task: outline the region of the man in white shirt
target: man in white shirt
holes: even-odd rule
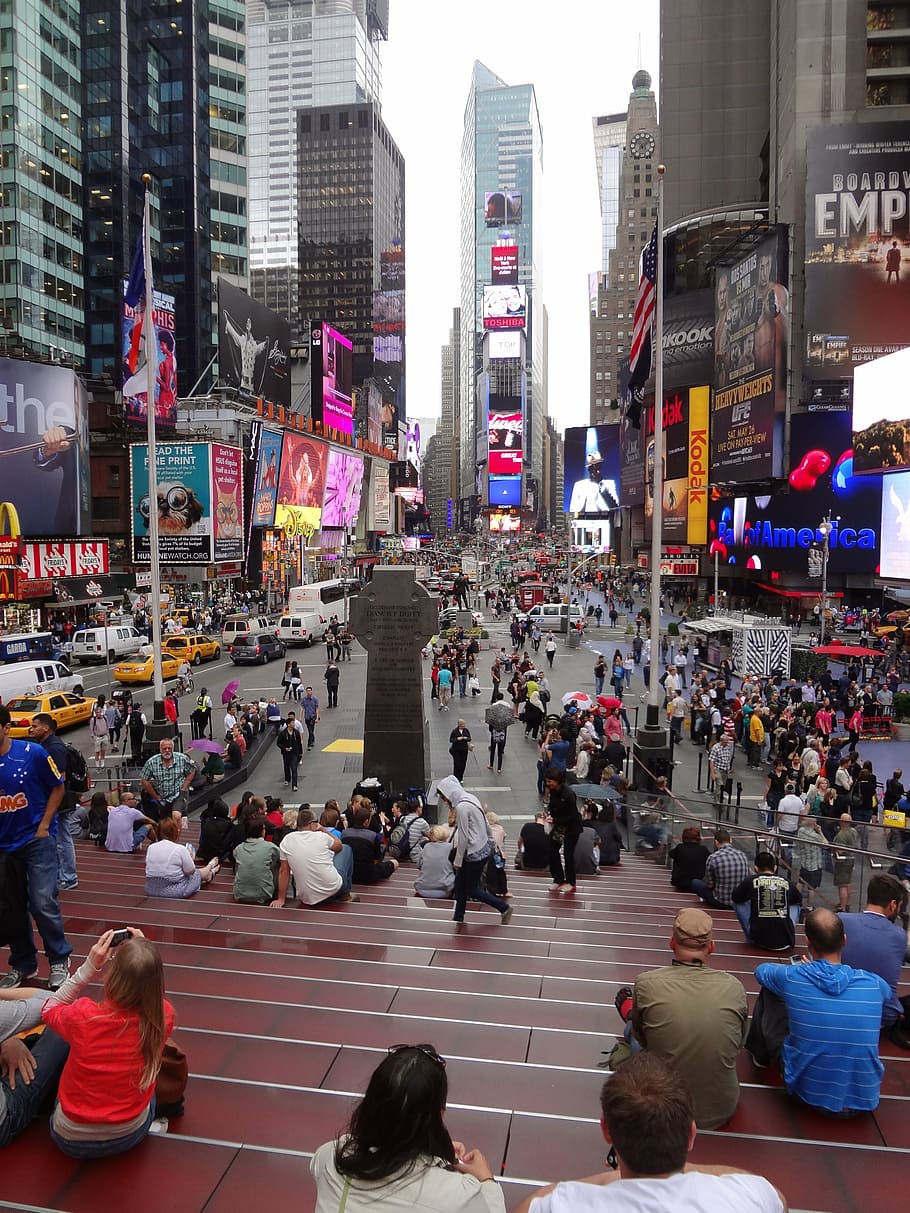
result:
[[[224,735],[227,736],[232,733],[233,730],[237,723],[237,718],[230,706],[229,706],[224,715]]]
[[[686,673],[688,662],[688,657],[685,650],[681,649],[676,655],[676,668],[679,675],[681,688],[685,689],[687,684],[686,681]]]
[[[664,681],[664,688],[668,702],[675,698],[680,690],[680,681],[676,671],[676,666],[671,664],[667,668],[667,672]]]
[[[290,878],[293,873],[297,896],[303,906],[319,906],[329,901],[356,902],[361,899],[351,891],[353,872],[353,851],[332,833],[320,825],[311,809],[305,806],[298,811],[297,831],[284,837],[279,847],[280,861],[277,898],[270,903],[271,910],[285,907]]]
[[[653,1054],[644,1050],[621,1065],[605,1083],[601,1095],[601,1131],[610,1148],[607,1162],[618,1170],[542,1189],[519,1205],[515,1213],[655,1213],[684,1209],[689,1213],[787,1213],[785,1198],[767,1180],[730,1166],[686,1164],[697,1133],[690,1094],[678,1073]]]

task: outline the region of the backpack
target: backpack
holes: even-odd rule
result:
[[[71,744],[64,743],[66,754],[65,770],[62,772],[67,790],[77,795],[83,795],[91,789],[91,780],[84,755]]]
[[[394,827],[390,835],[388,852],[393,859],[408,859],[410,852],[410,843],[409,838],[411,828],[417,819],[416,815],[410,815],[407,824],[400,823]]]

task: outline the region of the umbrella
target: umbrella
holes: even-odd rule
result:
[[[612,696],[599,695],[597,698],[597,704],[606,711],[616,708],[622,707],[622,701],[616,697]]]
[[[484,717],[485,723],[493,725],[498,728],[508,728],[514,721],[513,711],[512,706],[503,701],[499,701],[491,705],[486,708]]]
[[[617,800],[617,791],[607,785],[597,785],[590,783],[579,783],[581,784],[567,785],[576,796],[585,799],[598,801]]]
[[[212,740],[202,738],[200,739],[195,739],[189,742],[187,748],[201,751],[207,753],[223,753],[224,748],[222,744],[217,743]]]
[[[888,613],[885,617],[886,621],[893,624],[906,623],[910,617],[910,612],[906,609],[900,609]]]
[[[230,680],[226,686],[222,693],[221,702],[223,706],[229,704],[236,694],[239,688],[239,680]]]
[[[831,656],[836,658],[845,656],[852,657],[881,657],[881,651],[857,645],[826,645],[813,648],[814,654]]]
[[[563,696],[561,702],[564,707],[568,706],[571,702],[575,702],[580,710],[591,710],[595,706],[594,702],[587,693],[579,691],[573,691]]]

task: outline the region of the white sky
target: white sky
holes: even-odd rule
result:
[[[407,348],[407,413],[409,417],[439,414],[440,350],[448,337],[453,307],[459,305],[459,164],[463,119],[474,59],[478,59],[510,85],[534,83],[543,133],[545,200],[544,237],[544,299],[549,311],[549,409],[559,428],[587,423],[589,403],[588,274],[601,268],[600,224],[591,121],[593,115],[625,111],[641,45],[641,63],[657,84],[659,73],[658,0],[561,0],[526,0],[504,5],[485,0],[391,0],[390,39],[383,47],[383,118],[406,159]]]

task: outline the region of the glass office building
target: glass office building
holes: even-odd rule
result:
[[[211,203],[211,252],[213,277],[219,277],[244,290],[248,288],[247,173],[245,0],[209,0],[209,88]]]
[[[261,302],[292,319],[292,341],[299,343],[305,335],[299,304],[298,233],[297,110],[342,105],[380,104],[381,68],[376,42],[388,36],[388,3],[369,0],[252,0],[247,5],[247,92],[249,139],[248,176],[251,293]]]
[[[462,499],[484,493],[487,424],[486,405],[490,390],[521,394],[524,412],[524,476],[541,482],[543,457],[545,348],[542,279],[542,136],[533,84],[510,86],[484,66],[475,62],[466,110],[461,152],[460,217],[461,323],[459,495]],[[504,230],[518,247],[518,281],[527,291],[526,320],[518,357],[489,360],[483,317],[483,288],[491,283],[492,248],[503,240]],[[510,196],[500,224],[490,194]]]

